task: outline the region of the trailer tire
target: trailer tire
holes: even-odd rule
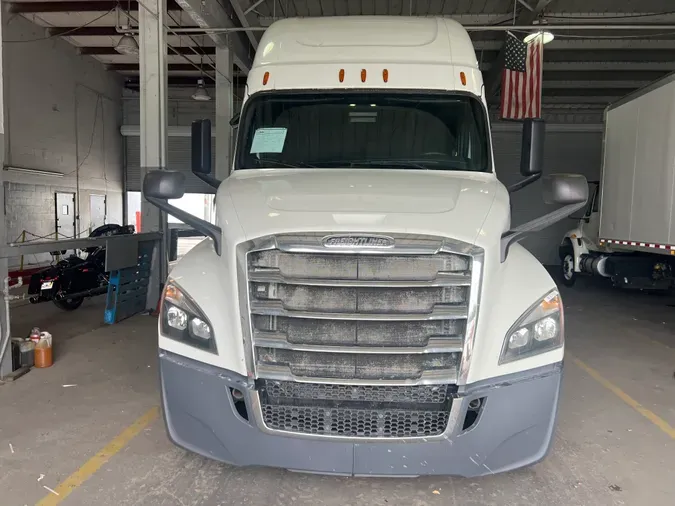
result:
[[[561,251],[561,280],[564,285],[570,287],[574,285],[577,277],[577,273],[574,268],[574,251],[571,243],[568,239]]]
[[[72,311],[78,308],[83,304],[84,298],[80,297],[77,298],[69,299],[53,300],[54,304],[60,309],[66,311]]]

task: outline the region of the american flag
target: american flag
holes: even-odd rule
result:
[[[538,36],[528,43],[523,42],[512,34],[508,32],[505,50],[505,63],[502,77],[500,117],[504,119],[515,120],[541,117],[541,96],[543,53],[543,35]]]

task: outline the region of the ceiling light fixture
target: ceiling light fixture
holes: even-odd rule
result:
[[[195,91],[191,98],[196,101],[210,101],[211,98],[206,89],[205,84],[203,69],[203,54],[200,59],[200,67],[199,67],[201,75],[197,82],[197,86]]]
[[[210,101],[211,97],[208,93],[205,86],[205,82],[203,78],[199,78],[197,82],[197,86],[195,91],[191,97],[194,101]]]
[[[133,36],[127,33],[120,38],[118,43],[115,48],[117,52],[123,55],[139,55],[139,46],[137,42]]]
[[[128,0],[126,15],[127,19],[127,23],[121,27],[124,34],[120,39],[114,49],[120,54],[125,55],[139,55],[140,52],[138,43],[131,34],[131,23],[132,19],[130,15],[131,9],[131,0]],[[116,11],[117,20],[116,25],[120,25],[119,16],[121,8],[118,4]]]
[[[547,44],[554,40],[554,33],[547,31],[539,31],[532,33],[528,34],[524,39],[524,43],[529,43],[539,36],[543,36],[543,44]]]

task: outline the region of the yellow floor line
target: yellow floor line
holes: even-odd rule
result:
[[[618,387],[603,377],[600,373],[566,351],[566,353],[575,364],[582,369],[603,386],[612,392],[624,402],[655,425],[662,431],[668,435],[675,440],[675,428],[671,426],[668,422],[663,419],[650,410],[646,408]]]
[[[101,468],[108,460],[122,449],[137,435],[157,418],[159,414],[159,407],[153,407],[123,431],[111,441],[101,450],[50,492],[43,499],[38,502],[36,506],[54,506],[60,504],[63,500]]]

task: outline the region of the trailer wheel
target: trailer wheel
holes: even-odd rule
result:
[[[67,311],[72,311],[78,308],[82,305],[84,298],[80,297],[79,298],[65,299],[57,300],[53,300],[54,304],[60,309]]]
[[[567,244],[562,253],[561,258],[561,275],[562,281],[565,286],[572,286],[576,283],[577,273],[574,268],[574,251],[568,240]]]

